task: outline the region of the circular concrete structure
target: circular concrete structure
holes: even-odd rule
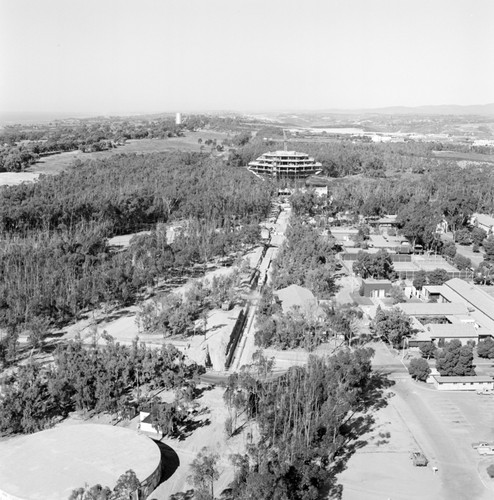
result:
[[[248,170],[260,176],[266,176],[278,178],[293,179],[304,179],[309,176],[319,173],[322,168],[322,164],[316,161],[311,157],[304,153],[293,151],[278,151],[274,152],[266,152],[254,161],[249,162],[248,166]]]
[[[92,486],[99,484],[113,488],[120,476],[131,468],[143,486],[144,494],[149,493],[159,480],[161,456],[158,446],[149,438],[127,429],[108,425],[86,424],[75,424],[52,429],[0,442],[0,500],[67,500],[74,489],[87,485]]]

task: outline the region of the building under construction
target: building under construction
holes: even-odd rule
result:
[[[321,163],[317,162],[311,157],[304,153],[293,151],[287,151],[287,141],[285,131],[283,129],[284,143],[284,151],[267,152],[248,164],[248,170],[259,176],[294,180],[303,179],[321,172],[322,167]]]
[[[311,157],[304,153],[293,151],[276,151],[274,152],[267,152],[248,164],[248,169],[255,174],[262,176],[267,176],[276,178],[297,179],[304,179],[311,175],[317,174],[321,171],[322,167],[321,163],[316,161]]]

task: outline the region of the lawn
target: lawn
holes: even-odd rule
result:
[[[216,139],[218,143],[228,137],[228,133],[206,130],[203,131],[189,132],[183,137],[176,137],[165,139],[144,139],[128,140],[126,144],[115,149],[105,151],[90,153],[82,153],[78,151],[67,152],[56,155],[45,157],[27,170],[31,173],[54,175],[66,170],[77,158],[82,161],[90,159],[102,159],[117,154],[142,153],[140,154],[181,150],[184,151],[201,152],[201,146],[198,142],[199,138],[203,141]],[[203,152],[210,152],[211,148],[208,146],[203,146]]]

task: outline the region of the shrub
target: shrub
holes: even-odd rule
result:
[[[426,360],[422,358],[418,358],[411,360],[408,370],[413,379],[425,382],[431,371],[429,366]]]

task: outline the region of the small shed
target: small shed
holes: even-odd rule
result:
[[[452,391],[490,391],[494,390],[494,381],[492,377],[486,376],[433,376],[433,383],[437,390]]]
[[[384,298],[390,291],[392,287],[391,281],[383,279],[384,280],[372,279],[362,280],[362,295],[366,297],[380,298]]]

